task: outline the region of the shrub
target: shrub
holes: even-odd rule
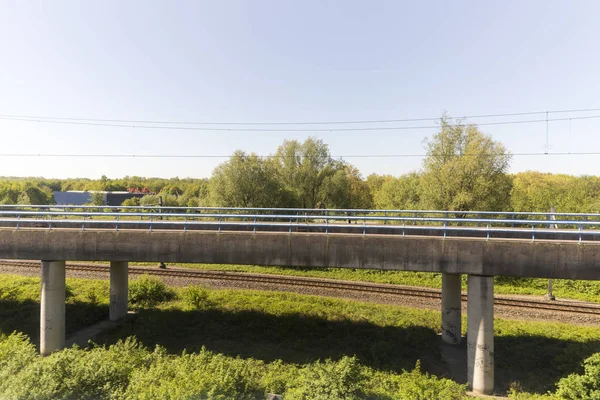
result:
[[[107,349],[103,347],[97,347],[90,350],[82,350],[76,347],[56,352],[46,357],[35,357],[21,370],[7,379],[0,392],[1,398],[22,399],[105,399],[117,398],[124,393],[129,383],[130,377],[134,369],[143,369],[152,362],[156,355],[148,351],[133,338],[129,338],[125,341],[120,341]]]
[[[245,360],[238,358],[233,358],[207,351],[203,348],[198,354],[184,354],[178,357],[165,355],[159,359],[147,370],[136,370],[131,377],[131,382],[125,397],[129,399],[143,400],[158,399],[214,399],[224,400],[228,399],[247,400],[264,398],[264,392],[260,384],[260,374],[265,367],[263,362],[252,360]]]
[[[357,361],[356,357],[343,357],[340,361],[336,362],[328,359],[324,362],[317,362],[307,365],[299,370],[296,381],[292,383],[284,395],[285,400],[346,400],[359,399],[364,397],[361,390],[365,382],[366,377]]]
[[[401,381],[401,385],[396,391],[398,398],[404,399],[421,400],[445,400],[462,399],[466,389],[466,385],[460,385],[448,379],[440,379],[427,373],[423,374],[420,370],[420,363],[418,360],[413,371],[404,373],[400,375]]]
[[[145,275],[131,282],[129,286],[129,301],[131,305],[143,308],[149,308],[154,307],[160,303],[171,300],[175,297],[175,292],[166,286],[160,279],[148,276],[149,275]]]
[[[193,309],[201,309],[205,308],[211,304],[208,300],[209,294],[206,288],[199,286],[188,286],[182,290],[182,297],[186,304],[188,306]]]
[[[558,383],[558,389],[556,393],[560,398],[569,400],[582,399],[600,399],[600,353],[596,353],[583,361],[584,370],[584,374],[573,374],[561,379]]]

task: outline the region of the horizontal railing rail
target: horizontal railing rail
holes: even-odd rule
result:
[[[391,233],[406,235],[427,231],[441,235],[473,237],[480,234],[488,238],[521,238],[529,234],[532,241],[539,235],[548,240],[577,239],[580,243],[585,236],[600,241],[600,214],[593,214],[477,212],[470,211],[467,217],[450,217],[454,212],[443,211],[401,210],[371,210],[363,215],[356,215],[358,210],[318,209],[319,213],[306,209],[221,208],[176,208],[181,212],[164,213],[155,207],[118,207],[118,211],[106,206],[67,206],[61,211],[56,211],[56,206],[40,206],[4,205],[0,208],[0,226],[6,228],[45,228],[116,229],[122,228],[184,230],[201,226],[218,230],[282,231],[287,230],[290,234],[302,228],[320,233],[360,233],[364,234]],[[550,219],[558,215],[568,216],[572,215],[593,217],[586,220],[562,219]],[[260,212],[282,212],[296,211],[295,214],[276,213],[264,214]],[[388,215],[393,212],[413,215],[403,216]],[[205,212],[191,214],[188,210],[201,210]],[[484,215],[488,218],[472,218],[473,215]],[[426,213],[443,216],[429,217]],[[515,217],[525,216],[533,219]],[[494,215],[502,217],[489,218]],[[107,209],[112,211],[101,212]]]
[[[136,210],[146,211],[161,210],[166,211],[170,210],[185,211],[185,213],[202,213],[214,211],[221,213],[233,213],[241,211],[245,212],[254,211],[261,213],[265,212],[271,214],[274,212],[289,213],[301,213],[305,214],[309,213],[324,214],[333,213],[346,214],[406,214],[419,215],[428,214],[451,215],[478,215],[515,216],[538,217],[542,216],[548,218],[552,216],[557,217],[567,217],[598,218],[600,221],[600,213],[581,213],[539,212],[509,211],[489,211],[425,210],[391,209],[328,209],[314,208],[310,209],[306,208],[264,208],[222,207],[200,207],[162,206],[157,205],[147,206],[112,206],[104,205],[100,206],[90,205],[0,205],[0,210],[25,209],[60,209],[105,210],[123,210],[127,211]]]

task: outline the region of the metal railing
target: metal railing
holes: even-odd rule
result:
[[[561,240],[575,240],[581,243],[585,240],[600,241],[600,214],[503,212],[477,211],[401,210],[313,209],[263,208],[169,207],[148,207],[132,206],[128,207],[90,206],[46,206],[0,205],[0,227],[19,229],[40,228],[51,229],[64,228],[85,230],[90,229],[134,229],[187,231],[192,230],[271,232],[343,233],[415,235],[434,235],[446,237],[480,237],[488,240],[498,238]]]

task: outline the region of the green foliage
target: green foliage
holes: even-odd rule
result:
[[[600,212],[600,178],[591,176],[578,177],[561,174],[554,174],[529,171],[515,174],[513,188],[511,192],[511,205],[513,209],[521,211],[548,212],[553,205],[557,212],[588,213]]]
[[[195,285],[192,285],[185,288],[181,291],[181,297],[188,306],[192,309],[202,309],[207,307],[211,304],[208,299],[209,298],[209,294],[207,289],[203,287]]]
[[[330,192],[336,191],[333,186],[336,179],[333,179],[336,172],[344,168],[343,164],[332,159],[328,147],[321,139],[309,138],[302,143],[295,140],[286,140],[277,150],[273,159],[279,182],[292,194],[292,202],[287,206],[307,208],[325,208],[329,198],[332,203]]]
[[[13,373],[0,383],[0,394],[2,398],[23,399],[120,399],[128,384],[133,371],[144,367],[151,363],[155,358],[160,357],[160,353],[150,353],[133,338],[129,338],[107,348],[97,347],[84,351],[77,348],[67,349],[54,353],[46,357],[41,357],[31,352],[27,353],[27,362],[9,366]],[[33,347],[24,337],[20,337],[20,342],[13,345],[16,349]],[[5,373],[6,369],[0,364],[0,374]],[[7,341],[13,341],[10,335]],[[0,346],[6,346],[3,341]]]
[[[0,397],[10,399],[137,399],[231,399],[248,400],[264,398],[267,392],[280,393],[287,399],[360,399],[373,398],[386,399],[399,398],[414,399],[412,387],[429,387],[427,393],[435,398],[460,399],[453,394],[464,394],[464,387],[447,380],[440,380],[416,371],[400,374],[376,372],[358,363],[356,357],[343,357],[338,361],[319,361],[299,366],[278,361],[267,363],[253,359],[234,358],[203,349],[193,354],[170,355],[160,346],[151,352],[132,337],[108,347],[74,348],[62,350],[41,358],[25,335],[15,333],[0,338]]]
[[[164,356],[159,358],[146,370],[137,370],[131,377],[131,382],[125,395],[129,399],[149,400],[156,399],[231,399],[250,400],[264,397],[264,390],[260,384],[260,378],[264,366],[262,362],[229,357],[202,349],[198,354],[183,354],[177,357]]]
[[[124,206],[139,206],[140,204],[140,198],[138,197],[133,197],[123,201],[121,205]]]
[[[585,399],[600,399],[600,353],[596,353],[588,358],[583,362],[584,372],[583,374],[572,374],[562,379],[558,383],[558,389],[556,394],[562,399],[572,400]]]
[[[317,362],[308,365],[298,370],[298,374],[285,393],[285,398],[292,400],[351,400],[364,398],[363,387],[367,378],[355,357],[343,357],[340,361],[334,362],[328,358],[325,362]]]
[[[144,308],[152,308],[163,302],[171,300],[175,297],[175,293],[173,290],[166,286],[164,282],[158,278],[147,275],[143,275],[143,276],[132,281],[129,285],[129,301],[132,306]]]
[[[89,203],[90,205],[101,206],[105,204],[105,196],[103,193],[99,192],[93,192],[90,197],[90,201]]]
[[[372,390],[377,393],[377,398],[386,398],[389,393],[394,394],[389,398],[398,399],[425,400],[459,400],[465,398],[466,385],[459,385],[452,381],[447,379],[440,379],[427,373],[421,373],[420,361],[417,361],[415,368],[409,372],[405,371],[400,375],[381,372],[374,372],[373,381],[378,383]]]
[[[469,210],[489,210],[500,211],[508,209],[511,179],[507,172],[511,157],[502,143],[493,141],[491,137],[480,132],[476,125],[451,124],[446,118],[442,118],[440,130],[432,139],[426,141],[427,155],[423,162],[423,174],[420,188],[422,203],[422,207],[431,209],[464,211]]]
[[[374,190],[373,195],[376,209],[396,209],[407,210],[420,208],[420,175],[416,173],[410,173],[396,178],[389,176],[384,177]]]
[[[229,207],[276,207],[285,205],[288,196],[283,186],[276,176],[275,166],[270,160],[266,160],[253,153],[249,154],[242,151],[236,151],[230,159],[216,167],[210,182],[210,195],[214,205]]]

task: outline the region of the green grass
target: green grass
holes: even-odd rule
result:
[[[436,288],[441,288],[441,273],[373,270],[363,269],[327,268],[280,267],[245,265],[213,264],[173,264],[172,266],[184,267],[203,270],[227,271],[311,277],[392,284]],[[557,298],[572,299],[595,302],[600,302],[600,281],[594,281],[555,279],[553,283],[553,293]],[[533,278],[495,277],[495,294],[513,294],[542,296],[547,293],[547,279]],[[158,263],[131,263],[131,265],[148,266],[156,266]],[[463,275],[463,290],[466,290],[466,275]]]
[[[327,358],[336,362],[355,355],[361,366],[376,374],[393,375],[412,369],[419,359],[424,370],[439,376],[446,374],[437,345],[440,320],[440,312],[289,293],[242,290],[213,290],[202,288],[176,288],[176,298],[153,307],[140,308],[137,319],[128,322],[98,338],[97,343],[110,345],[125,337],[134,336],[148,347],[160,346],[171,356],[180,355],[184,349],[190,352],[208,351],[232,359],[239,356],[243,360],[256,360],[265,364],[280,363],[285,366],[302,366]],[[557,380],[572,373],[582,373],[581,361],[600,350],[600,328],[575,326],[558,323],[514,321],[495,319],[496,382],[507,391],[512,386],[525,392],[541,394],[554,389]],[[7,334],[15,330],[24,331],[35,341],[39,328],[39,279],[0,275],[1,332]],[[74,279],[68,282],[71,294],[67,314],[72,329],[107,316],[108,286],[106,281]]]

